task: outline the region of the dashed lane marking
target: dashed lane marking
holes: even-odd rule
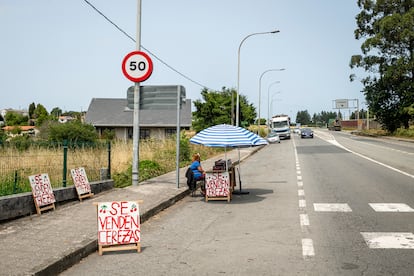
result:
[[[297,154],[296,147],[295,143],[293,138],[294,151],[295,153],[296,166],[297,184],[298,188],[299,206],[301,214],[299,214],[300,220],[300,225],[304,234],[310,225],[309,218],[306,212],[306,208],[305,191],[304,191],[302,178],[299,159]],[[302,253],[305,260],[311,257],[315,256],[315,253],[313,245],[313,240],[309,238],[302,238]]]
[[[300,223],[301,227],[308,226],[310,225],[309,218],[307,214],[300,214]]]
[[[352,210],[347,203],[314,203],[314,210],[317,212],[352,212]]]
[[[360,232],[369,248],[374,249],[414,249],[414,234],[409,232]]]
[[[408,204],[400,203],[369,203],[370,206],[377,212],[414,212],[414,209],[407,205]]]
[[[302,253],[304,258],[311,257],[312,257],[315,255],[314,246],[313,248],[313,243],[312,239],[302,239]]]

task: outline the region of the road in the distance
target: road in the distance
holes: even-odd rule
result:
[[[414,143],[406,142],[391,138],[374,138],[362,136],[352,135],[348,132],[341,132],[329,131],[322,129],[316,131],[316,135],[329,141],[333,139],[341,145],[354,152],[362,155],[368,158],[372,158],[376,161],[402,171],[411,175],[414,175]]]
[[[297,136],[277,144],[267,146],[241,164],[242,186],[250,195],[235,196],[231,202],[221,201],[204,202],[201,197],[188,197],[142,225],[142,252],[105,253],[103,257],[94,253],[61,275],[307,275],[410,275],[414,269],[414,240],[409,241],[414,231],[414,215],[412,211],[384,212],[388,207],[399,208],[403,206],[414,207],[414,182],[412,178],[373,162],[317,137],[313,139],[301,139]],[[398,239],[403,242],[402,248],[382,248],[384,239],[391,246],[397,247]],[[348,146],[353,146],[351,138],[343,137],[350,140]],[[374,211],[373,206],[379,208],[383,211]],[[386,205],[390,203],[406,205]]]

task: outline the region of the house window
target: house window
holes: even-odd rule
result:
[[[146,139],[150,138],[150,131],[151,130],[147,129],[140,128],[140,139]]]
[[[176,134],[176,128],[166,128],[165,131],[165,135],[166,137],[170,137]]]

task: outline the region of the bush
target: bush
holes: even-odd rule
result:
[[[180,143],[180,163],[183,162],[190,160],[191,160],[191,152],[189,139],[185,134],[184,132],[181,132]]]
[[[167,172],[156,162],[151,160],[144,160],[139,162],[139,182],[161,175]],[[130,166],[126,172],[123,172],[114,174],[112,178],[113,178],[115,183],[115,187],[121,188],[124,187],[128,186],[132,184],[132,166]]]
[[[48,137],[48,140],[54,142],[60,142],[64,140],[67,140],[69,144],[84,143],[95,143],[98,137],[96,131],[93,126],[88,124],[84,124],[79,121],[72,121],[63,124],[56,122],[50,122],[42,131],[44,136]]]
[[[413,138],[414,136],[414,129],[410,128],[411,129],[399,128],[398,128],[395,133],[396,136],[405,137],[409,137]]]
[[[17,136],[10,139],[9,144],[10,145],[16,148],[17,150],[22,151],[28,150],[30,148],[31,142],[30,138],[26,135],[22,135],[24,136]]]

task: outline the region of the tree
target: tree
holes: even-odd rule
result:
[[[19,113],[11,111],[8,111],[5,116],[5,122],[7,126],[20,126],[27,125],[29,120],[28,116],[25,116]]]
[[[248,102],[247,97],[243,95],[239,95],[239,101],[240,117],[239,115],[240,122],[239,126],[246,128],[247,127],[255,122],[255,118],[257,117],[256,109],[253,104]]]
[[[365,39],[361,46],[362,54],[352,56],[350,64],[351,68],[359,67],[364,69],[369,75],[362,79],[365,97],[370,109],[387,130],[391,132],[402,126],[409,128],[409,120],[414,118],[408,111],[407,107],[411,106],[414,102],[414,0],[358,0],[358,5],[362,11],[356,16],[357,28],[354,35],[356,39]],[[351,75],[351,80],[355,79],[355,75]]]
[[[313,115],[313,119],[312,119],[315,124],[321,123],[326,124],[329,122],[329,119],[335,119],[340,116],[335,112],[330,112],[322,111],[321,113],[315,114]]]
[[[40,104],[37,104],[36,108],[34,111],[33,118],[36,119],[36,125],[38,126],[42,125],[43,122],[49,118],[49,114],[44,106]]]
[[[57,119],[62,113],[62,109],[61,109],[57,107],[56,107],[52,109],[50,113],[51,116],[52,114],[52,117]]]
[[[202,89],[201,94],[203,100],[195,100],[194,103],[196,109],[193,113],[193,128],[195,131],[199,131],[208,127],[219,124],[232,124],[232,108],[235,109],[236,99],[236,93],[234,89],[228,89],[223,87],[222,91],[209,91],[206,89]],[[253,105],[248,103],[245,96],[239,95],[240,111],[240,118],[241,126],[253,123],[256,116],[256,113]]]
[[[29,114],[29,119],[33,119],[33,117],[36,106],[34,102],[32,102],[29,106],[28,110]]]
[[[311,121],[311,117],[307,110],[303,110],[305,111],[298,111],[296,117],[296,123],[300,123],[302,125],[308,125]]]

